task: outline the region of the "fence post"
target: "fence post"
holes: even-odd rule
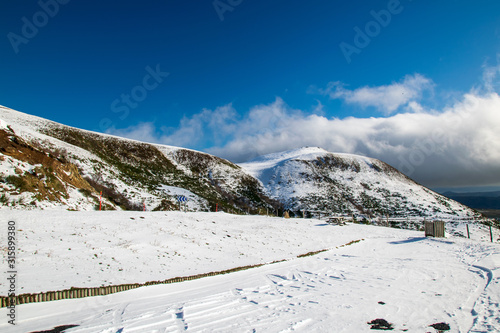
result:
[[[470,225],[466,224],[467,234],[468,239],[470,239],[469,226]]]

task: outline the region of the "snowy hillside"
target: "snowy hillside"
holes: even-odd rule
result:
[[[386,163],[372,158],[348,154],[335,154],[316,147],[313,147],[266,155],[249,162],[240,164],[246,170],[261,181],[268,195],[284,203],[286,208],[296,212],[300,211],[353,214],[364,214],[368,216],[424,216],[444,218],[466,218],[474,216],[475,212],[467,207],[434,192],[416,183]]]
[[[451,326],[451,332],[492,332],[500,330],[500,253],[498,230],[494,230],[496,243],[490,243],[488,229],[478,223],[470,225],[471,239],[453,236],[466,227],[462,224],[447,224],[447,239],[424,238],[421,232],[355,224],[336,226],[315,219],[288,219],[259,216],[240,216],[223,213],[139,212],[107,212],[21,211],[6,211],[1,227],[6,229],[6,220],[15,221],[19,248],[17,255],[17,294],[70,288],[145,282],[277,261],[286,260],[239,272],[179,283],[151,286],[105,296],[17,305],[17,326],[13,327],[4,320],[0,321],[0,332],[29,332],[47,330],[57,326],[73,325],[66,333],[101,332],[109,333],[152,332],[371,332],[368,322],[377,319],[386,319],[396,331],[419,332],[438,332],[429,325],[443,322]],[[7,278],[3,269],[0,274],[0,288],[5,296]],[[315,255],[297,258],[300,254],[328,250]],[[2,248],[2,266],[6,267],[6,249]],[[6,233],[0,233],[0,244],[5,244]],[[2,307],[0,317],[5,318],[8,310]]]
[[[216,207],[227,212],[259,214],[270,212],[281,215],[284,208],[300,216],[304,210],[311,216],[319,214],[342,214],[372,217],[392,217],[473,218],[477,213],[416,183],[387,164],[367,157],[345,154],[333,154],[319,148],[305,148],[264,156],[239,166],[218,157],[189,149],[146,143],[73,128],[0,106],[0,207],[19,209],[47,209],[94,210],[99,208],[100,192],[102,196],[102,209],[145,210],[178,210],[178,198],[181,194],[189,200],[184,206],[191,211],[215,211]]]
[[[189,192],[186,207],[192,211],[204,211],[215,210],[216,205],[226,211],[258,213],[276,204],[265,196],[259,183],[236,165],[226,160],[207,154],[183,148],[150,144],[78,129],[12,110],[0,106],[0,205],[19,209],[48,208],[57,208],[77,210],[93,210],[99,207],[99,195],[103,193],[103,209],[142,210],[145,204],[147,210],[166,210],[177,209],[177,197]]]

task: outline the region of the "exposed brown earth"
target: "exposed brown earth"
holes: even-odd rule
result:
[[[19,193],[26,192],[31,192],[35,194],[35,198],[40,201],[43,200],[58,201],[62,198],[68,198],[67,186],[97,194],[94,189],[81,175],[75,165],[67,161],[63,154],[59,152],[51,152],[35,147],[36,144],[28,143],[13,132],[4,130],[0,130],[0,151],[3,155],[11,157],[22,162],[28,163],[34,167],[31,172],[24,172],[20,169],[16,169],[16,176],[10,176],[5,180],[16,187],[15,191]]]

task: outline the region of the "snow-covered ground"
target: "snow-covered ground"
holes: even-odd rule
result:
[[[339,246],[357,238],[351,234],[333,233],[334,228],[321,221],[313,220],[273,218],[262,216],[240,216],[222,213],[146,212],[115,211],[91,212],[47,211],[29,211],[1,210],[8,219],[16,221],[19,241],[18,266],[20,280],[24,281],[19,287],[18,293],[29,293],[65,289],[73,287],[94,287],[127,283],[140,283],[215,271],[291,258],[308,252]],[[5,240],[6,234],[0,234],[0,240]],[[0,279],[0,286],[4,285],[4,280]]]
[[[489,239],[486,229],[471,225],[471,240],[449,236],[445,239],[424,238],[422,232],[361,225],[332,226],[318,220],[300,219],[285,219],[254,216],[236,216],[223,213],[10,211],[3,209],[1,241],[3,274],[6,270],[5,240],[8,220],[15,220],[19,242],[17,294],[69,288],[162,280],[170,277],[191,275],[283,259],[289,260],[235,273],[180,283],[146,287],[106,296],[16,306],[17,326],[13,327],[7,323],[7,308],[0,309],[0,332],[31,332],[63,325],[79,325],[66,332],[292,332],[370,332],[370,321],[381,317],[392,323],[396,331],[421,332],[436,332],[429,324],[444,322],[451,326],[451,332],[496,332],[500,330],[500,245],[480,240]],[[322,249],[331,249],[311,257],[295,258],[300,254]],[[2,296],[6,294],[6,276],[2,275],[0,288]],[[347,246],[341,246],[359,239],[363,241]]]

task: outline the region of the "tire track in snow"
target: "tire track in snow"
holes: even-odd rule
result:
[[[472,267],[476,268],[480,271],[478,273],[486,280],[486,284],[482,292],[475,302],[472,308],[471,313],[474,318],[473,324],[469,332],[493,332],[500,322],[500,278],[494,276],[494,274],[492,270],[486,267],[478,265],[472,265]]]
[[[459,260],[462,264],[466,266],[468,271],[476,274],[482,279],[483,283],[477,282],[475,291],[470,294],[462,309],[469,312],[471,316],[471,322],[469,332],[491,332],[496,331],[500,323],[500,279],[494,271],[500,268],[498,264],[493,263],[490,267],[496,267],[493,269],[477,264],[500,255],[498,247],[491,244],[487,244],[464,240],[461,248],[457,251]]]
[[[113,325],[116,327],[123,327],[123,322],[122,322],[127,306],[128,308],[129,303],[126,303],[123,305],[118,309],[113,312]]]

